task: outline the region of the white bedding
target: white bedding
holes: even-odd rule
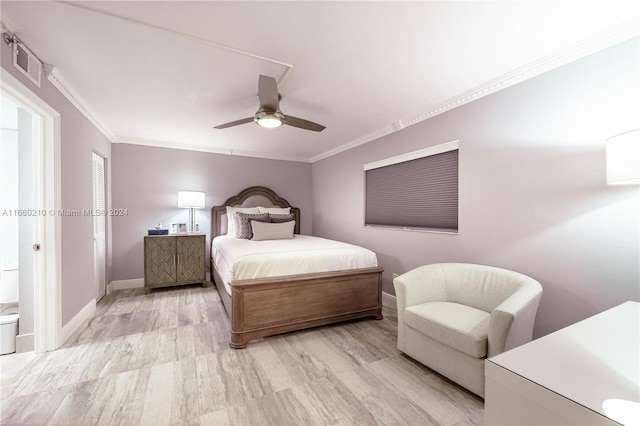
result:
[[[295,235],[293,239],[258,241],[234,238],[223,234],[213,239],[211,247],[211,256],[218,272],[224,282],[226,290],[230,293],[229,284],[234,281],[252,279],[335,271],[373,267],[377,267],[377,259],[375,253],[367,249],[355,245],[322,238],[304,235]]]

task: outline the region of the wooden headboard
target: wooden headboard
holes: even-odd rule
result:
[[[294,216],[296,222],[295,224],[294,233],[300,234],[300,209],[296,207],[291,206],[287,200],[281,197],[271,189],[261,186],[253,186],[243,190],[238,195],[228,198],[223,205],[212,207],[211,212],[211,225],[212,239],[217,236],[226,234],[226,222],[227,224],[226,209],[227,206],[236,207],[255,207],[259,206],[266,207],[291,207],[291,212]]]

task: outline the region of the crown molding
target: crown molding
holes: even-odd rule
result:
[[[227,155],[231,155],[287,161],[304,162],[308,163],[310,159],[297,157],[273,155],[250,151],[238,150],[192,144],[186,144],[175,141],[168,141],[156,140],[125,136],[115,135],[107,128],[90,108],[57,70],[52,65],[45,65],[45,73],[48,79],[59,92],[73,104],[75,108],[79,111],[108,139],[113,143],[121,143],[175,149],[213,153]]]
[[[77,110],[83,114],[106,138],[113,142],[114,134],[99,120],[97,116],[70,85],[56,69],[51,65],[45,64],[45,73],[47,78],[60,93],[75,106]]]
[[[115,135],[102,122],[81,97],[52,65],[45,64],[45,74],[54,87],[66,98],[108,139],[113,143],[122,143],[232,155],[268,159],[313,163],[402,130],[407,127],[421,122],[468,103],[499,91],[589,55],[640,35],[640,19],[636,17],[582,41],[478,86],[449,99],[407,117],[399,119],[381,129],[367,134],[321,154],[310,158],[271,155],[257,152],[198,145],[186,145],[173,141],[162,141]],[[19,28],[0,10],[0,16],[3,30],[14,32]]]
[[[463,105],[494,93],[569,63],[633,38],[640,36],[640,19],[636,17],[606,30],[569,47],[561,50],[473,88],[443,102],[434,105],[411,116],[398,120],[384,128],[349,142],[310,159],[309,161],[313,163],[359,146],[426,120]]]
[[[122,136],[114,136],[111,141],[114,143],[131,144],[162,148],[186,150],[226,155],[242,156],[256,158],[310,163],[310,159],[297,157],[272,155],[258,152],[250,151],[199,145],[195,144],[185,144],[174,141],[166,141],[150,139]]]
[[[289,156],[279,156],[250,151],[238,150],[192,144],[185,144],[175,141],[167,141],[147,139],[125,136],[115,135],[107,128],[90,108],[57,70],[52,65],[45,65],[45,73],[47,78],[60,93],[66,98],[108,139],[113,143],[123,143],[165,148],[186,150],[238,156],[288,161],[303,162],[309,162],[309,159]]]
[[[65,98],[71,102],[74,107],[84,115],[107,139],[112,140],[113,135],[108,129],[97,117],[77,93],[56,69],[53,65],[47,64],[43,65],[45,75],[52,84]],[[2,31],[7,31],[14,33],[19,32],[19,27],[0,9],[0,16]]]
[[[1,29],[3,32],[8,31],[13,33],[17,31],[18,31],[19,27],[3,12],[5,11],[0,10],[0,24]]]

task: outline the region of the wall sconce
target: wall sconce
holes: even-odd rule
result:
[[[189,191],[178,191],[178,208],[189,208],[189,222],[187,232],[191,233],[195,232],[195,209],[200,209],[205,207],[205,192]]]
[[[609,138],[606,142],[606,171],[608,184],[640,184],[640,129],[636,129]]]

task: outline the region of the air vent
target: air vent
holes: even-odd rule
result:
[[[14,66],[35,84],[40,88],[41,82],[42,62],[29,50],[20,42],[13,42],[13,48],[14,58],[13,62]]]

